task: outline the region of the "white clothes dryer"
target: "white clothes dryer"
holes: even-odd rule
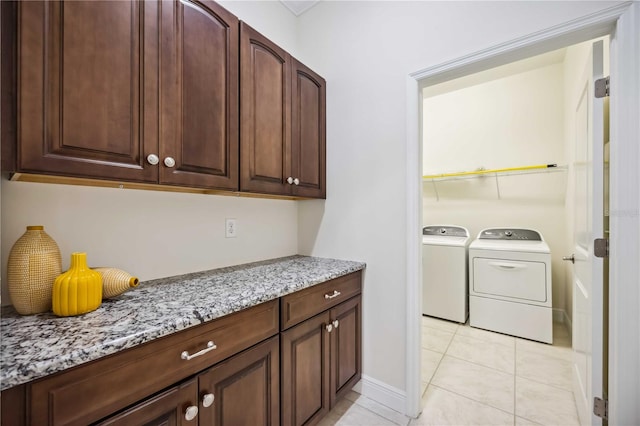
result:
[[[552,301],[551,256],[549,247],[539,232],[530,229],[500,228],[482,230],[469,247],[470,325],[476,327],[547,343],[553,343]]]
[[[468,286],[467,249],[471,239],[468,231],[465,227],[446,225],[437,225],[423,227],[423,314],[461,323],[465,323],[468,316]]]

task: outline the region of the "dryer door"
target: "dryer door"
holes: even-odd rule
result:
[[[547,292],[547,274],[545,262],[475,257],[473,261],[473,292],[478,295],[484,295],[488,297],[499,298],[505,300],[512,300],[524,303],[536,302],[545,303],[549,296]]]

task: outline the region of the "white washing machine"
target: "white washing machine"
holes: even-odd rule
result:
[[[423,314],[462,323],[466,322],[468,315],[468,288],[467,249],[471,239],[468,231],[465,227],[446,225],[423,227]]]
[[[482,230],[469,247],[469,277],[470,325],[476,327],[547,343],[553,343],[551,260],[550,249],[539,232],[529,229],[495,228]]]

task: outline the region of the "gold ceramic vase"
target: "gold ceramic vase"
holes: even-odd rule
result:
[[[107,267],[97,267],[92,269],[101,274],[103,281],[103,299],[114,297],[119,295],[132,288],[135,288],[139,283],[139,279],[120,269]]]
[[[102,299],[102,278],[100,274],[92,270],[87,266],[86,253],[75,252],[71,254],[71,262],[69,270],[58,276],[54,282],[52,300],[54,314],[61,316],[71,316],[78,315],[93,311],[100,306]]]
[[[7,282],[10,295],[14,307],[19,314],[26,315],[44,312],[51,310],[52,289],[55,278],[61,273],[61,256],[59,248],[55,241],[45,232],[43,226],[27,226],[27,230],[16,242],[10,252],[7,267]]]

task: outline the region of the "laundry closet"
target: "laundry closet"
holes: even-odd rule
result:
[[[473,241],[482,230],[498,228],[509,234],[513,230],[536,230],[548,247],[550,254],[550,295],[554,322],[565,324],[570,331],[572,312],[571,268],[561,258],[571,253],[574,230],[574,180],[572,163],[575,157],[575,113],[576,83],[581,74],[591,42],[587,42],[425,88],[423,94],[423,226],[455,225],[467,228]],[[429,298],[428,288],[423,296]]]

